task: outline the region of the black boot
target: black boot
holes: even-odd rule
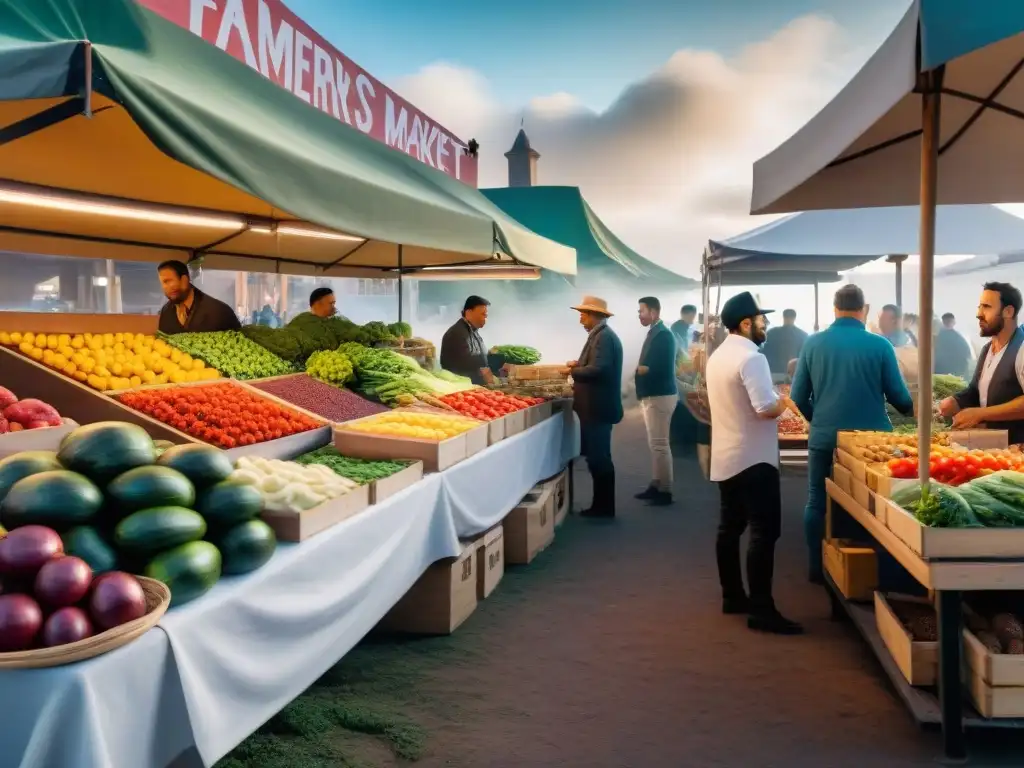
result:
[[[646,501],[655,499],[661,492],[652,484],[643,491],[634,495],[634,499]]]

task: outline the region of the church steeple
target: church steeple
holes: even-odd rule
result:
[[[511,149],[505,153],[508,164],[508,187],[530,187],[536,185],[537,175],[537,162],[540,157],[539,153],[533,149],[524,128],[520,128]]]

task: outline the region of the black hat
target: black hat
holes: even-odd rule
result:
[[[771,314],[773,310],[760,308],[751,293],[743,292],[729,299],[723,306],[720,314],[723,326],[730,331],[736,330],[743,321],[757,316]]]

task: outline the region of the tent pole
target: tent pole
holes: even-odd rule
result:
[[[933,390],[932,384],[933,358],[933,297],[935,237],[940,119],[941,89],[944,67],[922,74],[922,121],[920,199],[920,267],[919,300],[918,425],[919,478],[923,486],[923,492],[927,493],[930,473],[930,449]]]
[[[816,280],[814,283],[814,325],[813,329],[816,333],[820,330],[819,319],[819,284]]]
[[[397,259],[398,263],[398,281],[397,285],[398,299],[398,322],[403,322],[403,247],[400,243],[398,246],[398,255]]]
[[[895,282],[896,304],[901,310],[903,306],[903,264],[909,257],[905,254],[891,254],[887,256],[887,261],[895,265]]]

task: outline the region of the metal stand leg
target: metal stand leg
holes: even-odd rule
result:
[[[828,595],[830,603],[830,620],[837,622],[846,620],[848,616],[840,601],[840,599],[836,594],[833,587],[827,585],[825,590]]]
[[[962,641],[962,622],[961,593],[957,591],[938,591],[936,597],[940,657],[939,662],[939,690],[945,758],[952,760],[966,760],[967,756],[963,720],[961,669]]]

